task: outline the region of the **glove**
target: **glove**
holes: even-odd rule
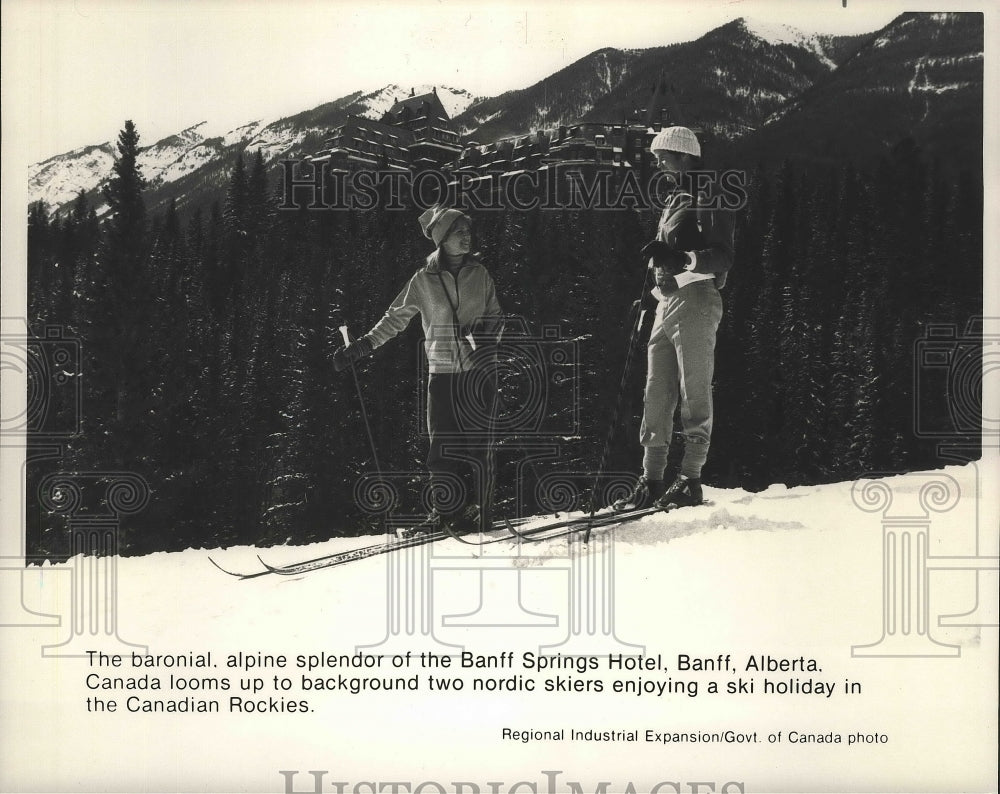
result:
[[[679,251],[671,247],[665,242],[658,240],[653,240],[641,249],[641,254],[644,258],[652,259],[655,267],[664,267],[672,276],[683,272],[688,261],[688,257],[683,251]]]
[[[339,372],[359,360],[369,355],[373,352],[373,348],[370,342],[367,338],[362,337],[345,347],[341,347],[336,350],[333,356],[333,364],[335,371]]]

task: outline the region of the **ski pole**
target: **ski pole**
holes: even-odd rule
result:
[[[368,439],[375,468],[381,482],[383,479],[382,470],[379,462],[375,443],[361,388],[354,361],[350,360],[350,366],[358,398],[362,418],[365,426]],[[339,328],[346,348],[353,341],[346,325],[341,325]],[[385,519],[383,515],[383,526],[385,523]]]
[[[496,417],[499,400],[500,381],[499,374],[499,356],[507,321],[506,316],[502,316],[500,326],[494,346],[493,357],[493,384],[492,397],[488,422],[487,457],[486,488],[483,510],[480,517],[483,528],[492,523],[492,515],[496,484],[496,465],[495,452],[496,430]]]
[[[623,370],[609,427],[591,492],[591,504],[590,519],[592,522],[597,510],[597,489],[611,448],[618,423],[621,406],[636,342],[645,312],[642,308],[641,301],[647,285],[651,268],[647,267],[644,272],[644,276],[639,296],[639,303],[635,321],[630,331]],[[590,523],[588,522],[583,543],[589,542],[590,532]]]

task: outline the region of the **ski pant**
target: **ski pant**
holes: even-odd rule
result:
[[[712,387],[716,334],[722,315],[721,298],[713,279],[693,283],[670,295],[660,304],[650,335],[647,352],[648,364],[640,442],[645,447],[669,447],[673,430],[673,418],[679,398],[681,407],[681,419],[685,448],[680,473],[693,478],[698,478],[708,455],[713,419]]]
[[[493,470],[491,446],[496,398],[496,381],[491,371],[483,367],[459,373],[431,373],[428,380],[427,403],[427,426],[429,437],[427,464],[431,477],[433,507],[445,515],[457,512],[465,505],[475,503],[487,510],[492,492]]]

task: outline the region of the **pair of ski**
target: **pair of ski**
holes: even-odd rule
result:
[[[504,520],[494,524],[493,530],[506,529],[508,533],[497,537],[489,536],[474,542],[446,530],[441,530],[375,544],[281,566],[270,565],[257,555],[263,570],[243,573],[231,571],[223,567],[209,557],[209,561],[223,572],[240,579],[250,579],[272,574],[288,576],[301,574],[323,568],[328,568],[396,551],[425,545],[448,538],[454,538],[466,544],[479,546],[505,541],[538,542],[603,527],[609,527],[655,513],[665,512],[663,508],[650,507],[621,512],[600,512],[590,516],[577,516],[525,529],[520,528],[533,519]]]

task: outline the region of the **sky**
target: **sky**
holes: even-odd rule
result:
[[[528,86],[601,47],[642,48],[692,40],[738,16],[790,24],[810,32],[853,33],[878,30],[905,9],[894,0],[827,0],[670,0],[666,2],[481,2],[462,0],[383,2],[220,0],[169,2],[165,0],[3,0],[4,109],[4,140],[17,139],[29,164],[80,146],[112,140],[126,119],[134,120],[146,145],[205,120],[217,134],[246,122],[296,113],[358,90],[372,91],[389,83],[450,85],[485,97]]]

